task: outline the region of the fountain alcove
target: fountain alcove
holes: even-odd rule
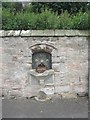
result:
[[[28,87],[32,89],[32,94],[36,96],[41,92],[43,92],[45,95],[50,96],[51,94],[51,97],[54,93],[54,70],[52,68],[52,51],[56,49],[55,47],[47,44],[36,44],[32,46],[30,46],[30,49],[32,53],[32,69],[29,70],[29,83]]]

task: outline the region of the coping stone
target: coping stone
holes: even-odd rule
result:
[[[4,36],[4,30],[0,30],[0,37]]]
[[[43,36],[44,35],[43,30],[32,30],[31,35],[32,36]]]
[[[19,36],[21,31],[22,30],[15,30],[13,36]]]
[[[90,30],[10,30],[4,31],[6,30],[0,30],[0,37],[10,37],[14,36],[21,37],[19,36],[23,37],[27,37],[31,36],[29,37],[37,36],[50,37],[48,36],[52,37],[50,36],[55,37],[53,36],[58,37],[63,37],[68,36],[66,37],[72,36],[72,37],[76,36],[81,37],[89,37],[90,35]]]
[[[54,36],[65,36],[65,30],[55,30]]]
[[[56,31],[52,30],[44,30],[44,36],[54,36],[54,32]]]
[[[22,30],[20,36],[31,36],[31,30]]]
[[[65,30],[65,36],[77,36],[78,32],[77,30]]]
[[[77,32],[78,36],[83,36],[81,37],[86,36],[90,36],[90,30],[85,31],[87,30],[80,30],[82,31],[78,30]]]
[[[9,31],[4,31],[4,36],[11,36],[9,37],[13,36],[14,32],[14,30],[7,30]]]

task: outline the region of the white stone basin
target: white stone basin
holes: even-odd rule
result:
[[[51,70],[46,70],[46,71],[42,73],[38,73],[34,70],[36,69],[32,69],[31,71],[30,69],[30,74],[34,76],[39,77],[41,76],[42,77],[54,74],[54,70],[50,69]]]
[[[52,81],[52,84],[54,80],[53,76],[54,74],[54,70],[50,69],[51,70],[47,70],[42,73],[38,73],[34,70],[36,69],[31,69],[30,72],[32,84],[33,82],[38,80],[40,85],[44,85],[46,80],[48,82],[48,81]],[[48,84],[49,84],[50,83],[48,83]]]

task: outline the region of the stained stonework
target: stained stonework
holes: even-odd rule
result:
[[[67,95],[70,94],[69,98],[70,97],[75,97],[75,94],[80,93],[87,93],[88,89],[88,42],[87,38],[88,36],[86,31],[86,33],[74,31],[66,31],[68,32],[62,31],[58,31],[50,32],[49,36],[49,31],[47,36],[47,31],[42,31],[44,32],[39,31],[38,34],[39,32],[38,36],[34,31],[21,31],[23,32],[18,31],[13,33],[13,31],[9,32],[4,32],[3,30],[2,47],[2,94],[7,97],[13,96],[18,97],[30,97],[30,96],[38,94],[38,92],[42,89],[43,89],[41,85],[38,84],[38,81],[35,81],[33,77],[33,83],[31,78],[30,77],[30,70],[32,70],[32,52],[30,46],[32,46],[36,44],[46,44],[54,46],[54,47],[58,49],[51,51],[52,57],[52,70],[54,70],[54,74],[53,75],[54,77],[53,86],[48,86],[43,90],[49,93],[61,94],[64,98],[69,96]],[[48,79],[49,80],[44,84],[48,84],[53,82]],[[40,37],[39,33],[40,34],[42,35]]]

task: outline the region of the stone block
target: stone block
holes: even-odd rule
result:
[[[82,36],[80,37],[85,36],[87,37],[90,36],[90,30],[85,31],[87,30],[78,30],[77,34],[79,35],[77,36]]]
[[[77,92],[77,96],[82,97],[86,97],[88,94],[88,92],[79,92],[78,94]]]
[[[55,71],[55,80],[54,81],[55,85],[60,85],[61,83],[60,73],[58,72],[57,74]]]
[[[52,69],[56,72],[58,72],[60,69],[60,67],[58,63],[53,63],[52,65]]]
[[[15,30],[13,34],[13,36],[19,36],[20,34],[20,30]]]
[[[54,36],[54,30],[44,30],[44,32],[43,36]]]
[[[71,92],[70,85],[62,85],[64,86],[58,85],[60,86],[55,86],[55,93],[59,93],[57,94],[61,93],[64,93]]]
[[[59,62],[61,63],[65,63],[67,60],[68,59],[66,55],[65,57],[64,55],[59,58],[60,59]]]
[[[16,97],[14,98],[21,97],[22,97],[22,91],[21,91],[17,89],[16,90],[12,90],[9,95],[11,97]]]
[[[76,99],[77,98],[77,94],[73,93],[62,93],[61,96],[62,94],[62,98],[67,99],[73,99],[71,98]]]
[[[60,86],[70,84],[70,82],[65,75],[64,73],[62,77],[60,74],[56,74],[55,77],[55,81],[54,79],[55,86],[60,85]]]
[[[13,36],[14,31],[12,30],[7,30],[9,31],[4,31],[4,36]]]
[[[32,69],[32,65],[31,62],[29,62],[25,64],[25,68],[28,69]]]
[[[42,91],[46,93],[46,95],[50,95],[54,94],[54,86],[51,86],[49,85],[43,88],[41,88],[41,92]]]
[[[32,30],[31,35],[32,36],[44,36],[43,30]]]
[[[77,36],[78,32],[77,30],[65,30],[65,36],[70,36],[68,37],[73,36]]]
[[[22,30],[20,36],[31,36],[31,30]]]
[[[86,30],[55,30],[55,34],[53,35],[58,36],[90,36],[90,31]]]
[[[6,37],[6,36],[11,37],[11,36],[19,36],[20,35],[20,30],[15,30],[15,31],[13,30],[4,31],[4,30],[0,31],[1,34],[2,34],[2,36]],[[1,35],[0,35],[1,36]]]
[[[54,36],[65,36],[65,30],[55,30]]]
[[[87,86],[83,85],[82,86],[79,82],[79,84],[73,84],[73,92],[78,93],[86,93],[87,91]]]
[[[61,74],[60,73],[60,72],[56,73],[55,74],[55,78],[54,82],[56,86],[58,85],[63,86],[61,85],[66,85],[70,83],[69,79],[67,79],[67,77],[65,73]]]
[[[60,63],[60,59],[58,55],[58,57],[56,56],[54,57],[52,57],[52,63]]]
[[[0,37],[3,37],[4,35],[4,30],[0,30]]]

